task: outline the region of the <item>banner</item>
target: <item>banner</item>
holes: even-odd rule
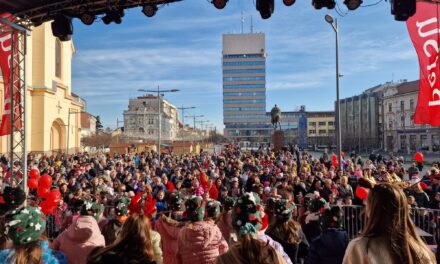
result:
[[[15,49],[14,56],[18,56],[17,49],[18,49],[17,36],[16,34],[11,35],[11,32],[6,32],[4,33],[0,33],[0,66],[2,73],[4,88],[4,101],[2,117],[0,127],[0,136],[11,134],[11,69],[12,41],[11,39],[14,35],[14,51]],[[20,82],[19,78],[20,70],[17,66],[14,71],[14,96],[15,100],[14,113],[16,117],[21,115],[19,106],[21,97],[20,94]],[[9,17],[9,14],[3,12],[0,17],[7,18],[8,16],[10,21],[13,21],[14,17]],[[21,119],[16,119],[15,126],[19,128],[21,127]],[[9,27],[5,25],[1,24],[0,25],[5,31],[9,31]]]
[[[414,123],[419,124],[430,124],[434,126],[440,126],[440,79],[439,56],[439,44],[440,36],[439,17],[440,5],[430,2],[417,2],[417,10],[415,14],[407,20],[407,25],[408,31],[419,58],[420,72],[420,81],[417,105],[414,117]]]

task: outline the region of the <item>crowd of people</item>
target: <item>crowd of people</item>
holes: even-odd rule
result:
[[[38,206],[41,200],[36,190],[31,190],[26,196],[20,187],[22,178],[11,172],[21,170],[18,161],[10,165],[6,157],[0,158],[0,190],[2,194],[0,201],[0,226],[1,240],[0,263],[70,263],[75,264],[94,263],[154,263],[158,264],[260,263],[437,263],[435,255],[417,232],[414,208],[440,209],[440,171],[438,162],[432,163],[426,173],[421,174],[423,164],[414,163],[406,169],[402,159],[371,154],[366,160],[355,154],[342,158],[341,167],[325,152],[318,158],[291,145],[277,152],[263,149],[246,153],[234,145],[225,145],[221,153],[175,155],[150,152],[123,154],[95,154],[57,155],[49,156],[28,154],[28,169],[38,169],[41,175],[49,175],[53,179],[51,189],[58,189],[63,199],[51,214],[43,214]],[[364,226],[352,241],[346,230],[346,208],[354,205],[362,206],[362,214],[355,219]],[[437,223],[439,214],[430,214],[427,221]],[[365,197],[356,196],[357,188],[369,192]]]

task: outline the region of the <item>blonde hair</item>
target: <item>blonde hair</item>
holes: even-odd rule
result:
[[[407,199],[401,188],[394,184],[386,183],[376,185],[371,190],[367,198],[367,215],[366,224],[362,234],[365,237],[378,237],[385,238],[390,246],[391,253],[396,263],[422,264],[424,259],[429,258],[434,263],[436,263],[435,257],[416,232],[413,222],[410,218]]]

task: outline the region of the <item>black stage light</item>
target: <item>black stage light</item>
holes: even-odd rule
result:
[[[296,1],[297,0],[283,0],[284,5],[288,6],[292,6]]]
[[[316,9],[323,9],[321,8],[325,7],[329,9],[334,9],[336,5],[336,4],[335,0],[313,0],[312,3],[312,4],[315,8]]]
[[[122,8],[117,10],[111,10],[107,11],[105,16],[103,17],[102,18],[103,23],[107,25],[111,23],[111,22],[115,22],[117,24],[121,24],[122,20],[122,18],[125,14]]]
[[[153,17],[156,13],[158,9],[156,5],[144,5],[142,9],[142,13],[143,12],[145,16],[149,17]]]
[[[113,20],[112,14],[108,12],[107,12],[105,16],[102,17],[102,19],[103,23],[107,25],[111,23]]]
[[[359,6],[364,2],[361,0],[344,0],[344,4],[346,5],[349,10],[354,10],[358,8],[359,8]]]
[[[212,0],[212,4],[216,7],[215,8],[219,9],[223,9],[226,5],[228,1],[229,0]]]
[[[54,36],[59,38],[62,41],[67,41],[71,40],[71,35],[72,37],[73,31],[72,18],[64,15],[58,15],[54,17],[54,21],[51,24],[52,32]]]
[[[392,0],[390,1],[391,5],[391,14],[394,15],[396,21],[405,21],[410,17],[414,15],[416,11],[416,0]]]
[[[256,3],[256,9],[259,11],[262,18],[263,19],[269,19],[274,11],[274,0],[257,0]]]
[[[84,13],[82,13],[79,17],[82,23],[84,23],[86,25],[92,25],[96,18],[96,15],[88,12]]]

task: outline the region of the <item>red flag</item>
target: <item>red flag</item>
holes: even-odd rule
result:
[[[440,5],[432,2],[417,2],[417,12],[407,20],[407,25],[408,31],[419,58],[420,72],[420,81],[418,99],[414,120],[415,124],[430,124],[434,126],[440,126],[440,85],[439,50],[440,30],[439,19]]]
[[[11,40],[13,35],[15,45],[14,46],[14,56],[18,56],[17,50],[18,46],[17,39],[17,35],[6,31],[8,31],[9,27],[5,25],[1,25],[6,32],[0,34],[0,67],[2,71],[3,80],[4,88],[4,103],[2,117],[0,127],[0,136],[7,135],[11,133],[11,128],[10,124],[11,120],[11,70],[12,42]],[[19,76],[20,74],[19,67],[14,68],[14,95],[16,103],[14,107],[14,113],[16,117],[20,116],[20,109],[19,105],[21,96],[20,95],[20,83]],[[0,17],[7,18],[11,21],[15,20],[7,13],[2,13]],[[21,127],[21,119],[17,119],[15,126],[17,127]]]

